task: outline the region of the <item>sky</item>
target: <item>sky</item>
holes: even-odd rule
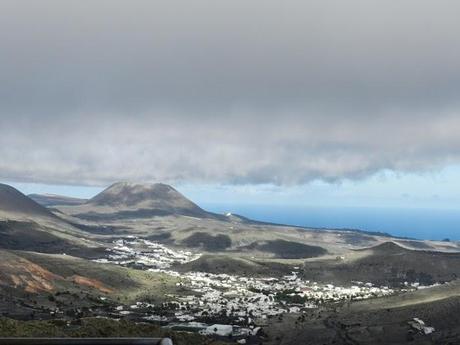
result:
[[[393,0],[326,0],[310,1],[239,0],[149,1],[87,0],[51,1],[2,0],[0,4],[0,131],[0,180],[20,187],[27,192],[44,191],[88,197],[114,182],[122,180],[171,183],[200,202],[293,205],[458,208],[460,167],[460,40],[459,1]]]

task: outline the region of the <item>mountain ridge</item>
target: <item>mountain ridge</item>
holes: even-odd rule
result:
[[[87,199],[77,198],[54,194],[41,194],[35,193],[27,195],[27,196],[39,204],[46,207],[56,206],[63,205],[69,206],[73,205],[77,205],[85,203],[89,200]]]
[[[169,185],[161,183],[152,183],[118,182],[111,185],[98,194],[81,205],[59,207],[59,209],[65,212],[69,212],[75,216],[86,219],[131,218],[136,217],[143,218],[157,216],[178,215],[195,217],[200,218],[217,218],[220,216],[204,210],[175,189]]]
[[[0,184],[0,213],[11,214],[15,214],[29,216],[39,216],[56,219],[54,218],[58,218],[53,214],[46,208],[22,193],[13,187],[5,184]]]

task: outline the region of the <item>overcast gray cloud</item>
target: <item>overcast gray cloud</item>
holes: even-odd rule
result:
[[[277,1],[267,0],[119,1],[113,0],[83,1],[4,1],[0,3],[0,178],[11,180],[85,184],[104,184],[121,179],[204,182],[297,184],[316,179],[333,180],[364,177],[384,169],[399,171],[425,171],[460,162],[460,36],[459,1],[385,0]]]

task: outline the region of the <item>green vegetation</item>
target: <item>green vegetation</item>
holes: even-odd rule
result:
[[[217,344],[203,336],[193,333],[174,332],[160,328],[159,326],[145,323],[138,323],[122,320],[118,321],[113,319],[97,318],[80,319],[72,322],[63,320],[35,321],[20,321],[4,318],[0,318],[0,337],[171,337],[175,345],[184,345]]]
[[[290,265],[274,262],[267,262],[257,261],[233,255],[211,255],[204,255],[198,259],[182,265],[178,265],[173,268],[181,272],[194,271],[213,273],[218,274],[220,273],[235,274],[243,276],[261,276],[280,277],[290,273],[292,270],[292,266]]]
[[[317,246],[307,245],[302,243],[283,240],[273,240],[271,241],[255,242],[245,248],[265,252],[273,253],[276,257],[284,259],[290,259],[307,258],[316,257],[327,254],[327,250],[321,247]]]
[[[214,236],[204,232],[196,232],[182,241],[183,245],[190,247],[200,247],[208,251],[217,251],[224,250],[232,246],[232,241],[229,236],[223,234],[219,234]]]

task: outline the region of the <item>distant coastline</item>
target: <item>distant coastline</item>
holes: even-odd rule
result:
[[[258,205],[233,205],[205,203],[200,205],[209,211],[219,213],[232,212],[257,221],[320,229],[355,230],[366,232],[375,232],[403,238],[434,240],[460,240],[460,211],[454,210],[432,209],[391,208],[337,207],[289,207]]]

